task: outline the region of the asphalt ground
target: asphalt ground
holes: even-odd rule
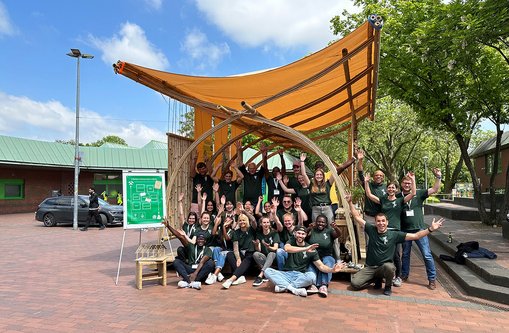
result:
[[[69,226],[47,228],[35,220],[33,214],[0,215],[0,332],[251,332],[491,332],[506,332],[509,325],[509,313],[506,308],[458,296],[457,291],[451,292],[451,283],[440,269],[436,291],[428,290],[424,266],[419,255],[412,254],[411,278],[399,288],[394,287],[392,297],[383,296],[380,290],[353,291],[349,286],[349,276],[337,275],[329,285],[329,298],[321,298],[315,295],[304,298],[288,294],[275,294],[269,282],[255,289],[251,284],[255,277],[247,277],[247,283],[223,291],[220,284],[205,286],[200,290],[177,288],[178,278],[173,270],[168,271],[168,286],[162,286],[155,282],[144,282],[142,291],[135,288],[135,253],[141,237],[141,243],[156,243],[159,232],[151,231],[127,230],[118,285],[115,284],[124,230],[120,227],[112,227],[101,231],[91,227],[88,232],[75,231]],[[453,237],[461,237],[456,230]]]

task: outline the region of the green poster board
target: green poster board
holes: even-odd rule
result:
[[[135,229],[155,227],[163,227],[162,222],[164,218],[166,210],[166,204],[165,195],[166,189],[164,172],[128,171],[123,171],[123,196],[124,218],[124,229]]]

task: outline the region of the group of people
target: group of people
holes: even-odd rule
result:
[[[238,162],[228,165],[238,174],[235,180],[229,167],[220,180],[216,175],[220,165],[209,174],[207,165],[203,162],[192,164],[193,191],[191,209],[186,215],[183,206],[184,193],[179,196],[179,224],[176,229],[165,219],[164,224],[183,244],[177,251],[174,267],[182,279],[177,285],[182,288],[201,289],[202,283],[210,285],[220,281],[224,290],[246,282],[246,274],[252,271],[256,276],[252,285],[256,287],[270,280],[275,286],[275,292],[290,292],[301,297],[316,293],[323,297],[327,297],[332,274],[345,268],[346,264],[341,260],[338,240],[342,230],[334,223],[334,213],[339,202],[330,173],[325,173],[322,162],[316,163],[312,179],[307,176],[305,163],[307,154],[302,153],[299,160],[293,164],[294,177],[287,177],[282,150],[278,151],[281,157],[282,168],[275,167],[270,175],[267,171],[267,147],[261,145],[262,165],[258,170],[256,164],[250,162],[246,167],[242,161],[242,148],[237,143]],[[434,221],[430,227],[423,225],[422,202],[429,195],[436,192],[440,184],[440,170],[434,170],[437,181],[432,189],[416,191],[414,174],[409,173],[402,181],[402,192],[398,192],[396,183],[383,184],[383,172],[375,172],[373,181],[363,173],[362,162],[365,155],[360,150],[356,156],[336,167],[338,174],[357,161],[361,181],[365,181],[366,197],[365,220],[353,206],[350,195],[346,195],[343,202],[348,202],[355,221],[363,226],[369,238],[366,265],[352,277],[353,289],[363,288],[372,283],[381,288],[381,282],[385,280],[384,294],[391,295],[391,287],[398,280],[409,276],[409,257],[412,241],[416,241],[427,262],[429,245],[425,239],[428,233],[439,228],[444,220]],[[436,275],[433,264],[427,265],[429,285],[434,290]],[[404,242],[403,263],[397,261],[398,256],[397,245]],[[231,269],[231,276],[227,278],[221,273],[227,263]],[[244,183],[243,197],[237,201],[237,188]],[[268,191],[268,200],[264,202],[263,191]]]

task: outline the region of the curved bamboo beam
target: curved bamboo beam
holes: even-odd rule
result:
[[[167,187],[167,208],[169,211],[170,203],[169,194],[170,194],[178,172],[187,158],[197,146],[212,134],[243,116],[248,116],[254,120],[262,124],[268,125],[280,130],[286,134],[283,136],[299,143],[304,147],[318,155],[331,172],[338,189],[345,213],[345,217],[347,222],[347,228],[352,246],[352,260],[356,265],[358,262],[357,243],[348,205],[344,204],[343,199],[346,193],[344,188],[344,184],[338,175],[335,166],[327,155],[311,140],[301,133],[285,125],[281,124],[276,121],[259,116],[257,112],[246,102],[242,102],[242,105],[249,113],[238,113],[223,121],[201,135],[184,153],[171,175]]]

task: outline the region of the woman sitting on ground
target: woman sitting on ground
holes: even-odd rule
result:
[[[253,256],[256,263],[257,263],[261,270],[259,274],[255,279],[253,283],[255,287],[260,285],[268,280],[264,278],[264,273],[265,269],[271,267],[276,257],[276,252],[278,249],[280,240],[278,231],[271,228],[271,221],[269,216],[265,216],[260,219],[261,231],[259,230],[257,234],[257,238],[255,242],[255,251]],[[275,214],[276,206],[273,206],[273,212],[269,215],[277,219],[277,214]]]
[[[233,205],[230,201],[225,202],[226,198],[222,196],[218,214],[215,221],[213,231],[216,237],[217,244],[213,249],[213,258],[216,264],[216,267],[213,273],[209,274],[205,283],[210,285],[218,281],[220,282],[225,278],[221,272],[226,261],[227,253],[233,251],[233,244],[231,240],[235,226],[235,219],[236,217],[232,209]],[[223,213],[223,205],[227,206],[227,211]]]
[[[227,255],[227,261],[234,270],[233,275],[222,284],[223,288],[228,289],[232,285],[242,284],[246,282],[244,275],[254,262],[253,256],[254,250],[254,241],[256,238],[256,232],[257,224],[255,218],[240,206],[241,213],[238,218],[238,222],[239,228],[234,231],[232,239],[233,241],[233,252],[229,252]]]

